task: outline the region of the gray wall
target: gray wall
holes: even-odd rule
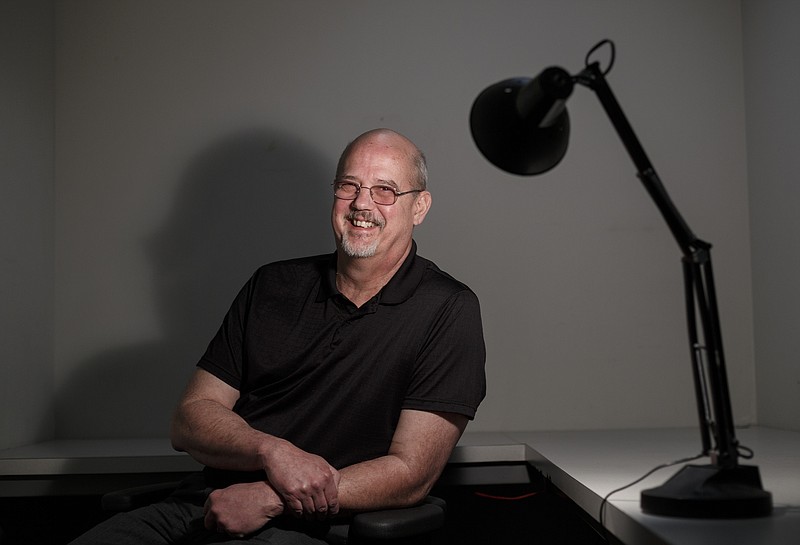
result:
[[[0,5],[0,354],[0,448],[50,437],[54,434],[53,413],[53,177],[54,23],[52,2],[47,1],[2,1]]]
[[[592,92],[579,87],[569,102],[574,132],[568,154],[557,170],[531,180],[499,172],[480,156],[470,138],[466,119],[473,99],[486,85],[511,76],[531,76],[552,63],[577,73],[590,46],[607,36],[617,43],[617,61],[608,79],[678,207],[699,236],[712,241],[735,414],[740,425],[757,421],[756,381],[746,141],[741,3],[731,1],[409,2],[77,1],[56,4],[55,207],[41,197],[44,226],[51,211],[54,227],[53,402],[57,437],[164,436],[173,403],[236,291],[260,262],[333,249],[328,223],[329,183],[338,153],[352,136],[375,126],[390,126],[412,137],[429,155],[434,208],[416,234],[421,253],[472,286],[482,300],[488,355],[489,393],[471,430],[582,428],[694,425],[694,411],[685,335],[679,250],[636,178],[634,168]],[[2,315],[12,330],[29,331]],[[764,363],[781,376],[781,366]],[[785,424],[800,427],[796,415]]]
[[[800,340],[796,328],[800,320],[800,245],[797,240],[800,229],[800,121],[800,109],[797,104],[797,90],[800,86],[800,75],[794,67],[800,46],[800,36],[797,31],[800,20],[800,4],[788,0],[763,2],[751,0],[744,3],[744,20],[748,154],[753,262],[756,369],[759,421],[767,425],[800,429]]]

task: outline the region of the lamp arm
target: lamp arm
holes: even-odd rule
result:
[[[597,63],[591,63],[575,77],[575,81],[593,90],[600,101],[635,165],[638,176],[663,217],[683,254],[687,320],[700,431],[704,454],[710,454],[714,463],[722,467],[736,467],[738,458],[738,444],[735,434],[722,345],[721,332],[710,255],[710,244],[697,238],[675,206],[659,178],[614,95]],[[703,335],[700,337],[697,325],[698,314]],[[712,435],[716,444],[712,450],[710,439]]]
[[[597,63],[592,63],[575,77],[577,82],[588,87],[594,91],[601,103],[633,161],[637,169],[637,174],[667,223],[673,235],[685,256],[691,256],[696,246],[708,246],[697,239],[673,203],[660,180],[607,82]]]

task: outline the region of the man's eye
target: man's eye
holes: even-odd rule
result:
[[[382,195],[386,195],[387,196],[393,194],[394,194],[394,189],[388,186],[373,186],[373,191]]]

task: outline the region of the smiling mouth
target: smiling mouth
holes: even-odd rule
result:
[[[353,226],[366,229],[378,227],[379,228],[383,226],[383,222],[373,217],[363,215],[351,214],[347,216],[347,219]]]

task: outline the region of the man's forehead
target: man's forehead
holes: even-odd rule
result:
[[[342,175],[351,175],[359,174],[351,171],[362,169],[372,169],[376,171],[376,175],[385,177],[387,179],[395,179],[400,175],[405,174],[412,165],[411,157],[406,151],[395,146],[379,144],[376,145],[366,142],[352,148],[343,162]]]
[[[373,185],[388,185],[396,188],[400,186],[398,184],[393,178],[377,177],[373,178],[369,180],[365,180],[361,177],[353,174],[349,174],[345,173],[337,178],[338,181],[345,181],[357,183],[361,185],[368,181]]]

